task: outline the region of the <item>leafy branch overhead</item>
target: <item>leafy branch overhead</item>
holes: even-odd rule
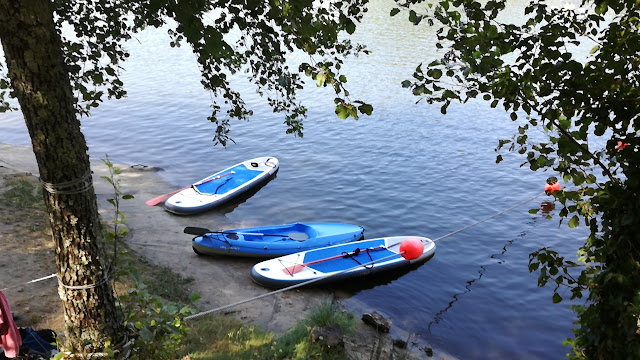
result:
[[[564,205],[559,214],[568,219],[568,227],[589,226],[591,234],[579,249],[576,261],[568,260],[548,247],[531,254],[530,271],[539,271],[539,285],[543,287],[550,279],[556,283],[553,302],[561,302],[566,285],[570,290],[571,298],[580,298],[587,294],[588,306],[575,308],[579,317],[576,339],[568,341],[575,348],[571,358],[640,358],[639,326],[640,254],[637,244],[640,239],[640,151],[640,86],[640,8],[635,1],[583,1],[561,7],[534,0],[526,6],[498,0],[485,1],[461,0],[430,2],[411,0],[397,2],[390,16],[406,16],[414,25],[436,26],[438,55],[417,66],[412,78],[401,84],[427,104],[440,104],[443,115],[452,101],[464,103],[477,99],[489,102],[492,108],[501,107],[519,127],[513,138],[499,140],[496,151],[506,148],[525,156],[525,163],[532,170],[559,172],[567,187],[553,196]],[[513,11],[522,10],[523,23],[514,24],[505,10]]]
[[[275,113],[284,113],[287,132],[302,137],[306,108],[296,99],[296,93],[304,87],[303,73],[319,86],[330,86],[336,93],[336,112],[340,118],[358,118],[358,114],[371,114],[372,106],[360,101],[351,101],[345,86],[348,78],[339,72],[346,57],[367,52],[364,46],[339,38],[341,32],[352,34],[365,13],[368,0],[344,1],[281,0],[259,1],[220,0],[214,1],[187,0],[178,2],[167,0],[153,0],[126,2],[103,0],[81,3],[56,0],[55,7],[57,26],[63,29],[64,54],[74,89],[79,113],[86,115],[106,98],[118,99],[126,96],[122,75],[124,62],[129,55],[124,42],[132,39],[136,32],[152,27],[166,29],[173,47],[188,45],[196,56],[202,74],[201,85],[213,94],[212,112],[208,119],[215,124],[214,142],[224,145],[229,141],[229,119],[247,119],[252,113],[238,91],[231,86],[230,77],[239,74],[246,74],[246,78],[267,101]],[[294,65],[287,58],[287,53],[303,52],[309,55],[309,61]],[[7,110],[9,105],[4,98],[7,88],[5,79],[0,79],[0,109]]]
[[[56,249],[55,255],[58,277],[61,281],[60,295],[65,312],[66,348],[80,356],[108,352],[112,340],[119,342],[126,332],[119,317],[111,283],[106,281],[101,234],[96,227],[99,222],[95,192],[91,186],[92,174],[86,143],[78,116],[86,115],[106,99],[126,97],[122,74],[129,53],[126,48],[127,41],[135,41],[136,34],[150,27],[168,32],[171,46],[189,46],[202,73],[201,84],[212,96],[212,112],[208,119],[215,125],[214,141],[225,145],[229,140],[230,119],[246,119],[252,113],[232,83],[244,76],[268,102],[274,112],[283,113],[288,133],[302,136],[305,108],[295,96],[305,83],[303,77],[308,76],[319,86],[329,86],[336,92],[336,112],[343,118],[371,113],[372,107],[359,100],[351,101],[345,87],[348,79],[340,73],[343,62],[348,56],[366,53],[365,48],[340,37],[343,33],[352,34],[366,11],[367,0],[266,0],[186,0],[96,1],[34,0],[17,1],[0,0],[0,34],[5,62],[0,62],[0,112],[17,109],[13,99],[17,99],[30,136],[41,179],[53,187],[64,186],[65,192],[50,190],[43,192]],[[307,61],[295,63],[287,58],[290,53],[302,54]],[[117,206],[117,198],[110,201]],[[120,217],[116,225],[125,220]]]

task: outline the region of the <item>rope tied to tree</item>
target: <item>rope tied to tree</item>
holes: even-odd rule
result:
[[[59,284],[66,289],[73,290],[87,290],[92,289],[101,285],[109,281],[113,272],[114,268],[110,263],[104,269],[103,274],[103,278],[97,282],[93,284],[81,285],[74,286],[65,284],[60,276],[57,276]]]
[[[93,187],[92,174],[90,170],[82,176],[76,179],[70,181],[58,183],[50,183],[38,178],[39,182],[43,189],[52,194],[59,194],[66,195],[79,194],[87,191]]]

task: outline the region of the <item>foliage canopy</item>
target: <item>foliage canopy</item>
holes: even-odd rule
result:
[[[305,76],[313,79],[317,86],[332,87],[335,91],[336,114],[343,119],[373,112],[371,105],[359,100],[351,101],[344,85],[348,79],[339,72],[346,56],[367,53],[366,47],[338,37],[341,32],[352,34],[366,11],[367,0],[334,0],[317,2],[312,0],[275,0],[263,1],[219,0],[213,1],[191,0],[179,1],[161,0],[128,1],[106,0],[82,2],[54,0],[54,17],[64,44],[64,55],[76,98],[76,109],[80,115],[86,115],[106,98],[118,99],[126,96],[125,85],[122,80],[123,64],[129,55],[125,42],[133,39],[136,33],[149,27],[166,28],[172,48],[187,44],[196,56],[198,66],[202,74],[201,85],[213,94],[212,113],[208,118],[215,126],[214,142],[224,145],[233,140],[229,137],[230,119],[246,120],[252,113],[238,91],[234,89],[229,79],[232,74],[247,73],[246,79],[254,85],[259,94],[266,97],[274,112],[285,113],[286,132],[302,137],[306,108],[296,100],[296,92],[303,88]],[[7,98],[10,82],[0,63],[0,112],[15,110]],[[292,52],[308,53],[309,60],[298,64],[291,64],[285,55]]]
[[[428,103],[440,103],[443,115],[452,101],[466,102],[477,97],[490,102],[492,107],[502,106],[519,125],[519,131],[512,138],[499,140],[497,151],[507,149],[527,156],[524,164],[532,170],[550,170],[561,175],[567,188],[553,194],[562,205],[560,214],[572,228],[582,223],[590,228],[590,235],[578,250],[577,260],[569,260],[547,247],[530,254],[530,271],[539,271],[539,285],[555,284],[553,302],[562,302],[562,289],[569,288],[572,299],[586,297],[586,305],[574,307],[579,317],[574,338],[566,341],[574,347],[570,358],[627,359],[640,357],[639,321],[640,311],[640,161],[640,115],[640,8],[636,1],[585,0],[576,7],[570,2],[564,7],[555,7],[544,1],[532,1],[524,9],[524,24],[513,24],[502,15],[508,4],[502,0],[483,1],[461,0],[430,2],[410,0],[397,2],[390,15],[408,14],[408,20],[416,25],[425,22],[430,26],[438,26],[437,38],[442,57],[417,67],[411,80],[404,81],[403,86]],[[576,48],[592,42],[593,47],[585,60],[578,55]],[[541,128],[547,135],[543,141],[533,140],[530,132]]]

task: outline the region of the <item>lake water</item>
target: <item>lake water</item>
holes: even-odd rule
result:
[[[255,225],[309,221],[335,221],[363,225],[366,238],[399,235],[416,235],[438,238],[487,218],[541,193],[549,173],[535,173],[519,166],[523,159],[510,153],[501,164],[495,164],[497,139],[508,138],[518,129],[507,114],[480,101],[451,107],[444,117],[438,105],[415,104],[416,98],[399,86],[402,80],[408,79],[419,62],[428,62],[436,56],[432,29],[411,26],[402,15],[389,19],[390,1],[376,0],[355,37],[373,51],[371,56],[353,59],[346,67],[352,99],[364,99],[375,106],[373,116],[343,121],[334,116],[333,94],[312,85],[299,96],[309,108],[303,139],[286,135],[282,117],[272,112],[251,88],[238,81],[256,115],[248,122],[232,122],[231,135],[236,142],[226,148],[212,145],[213,127],[208,121],[210,96],[200,88],[197,64],[187,48],[171,49],[163,31],[151,30],[141,34],[130,44],[131,56],[124,79],[129,96],[123,100],[106,102],[82,123],[93,160],[107,155],[115,162],[163,167],[162,177],[181,188],[209,174],[255,156],[277,156],[282,164],[278,176],[245,202],[224,211],[229,223]],[[568,308],[569,303],[551,304],[552,287],[537,289],[537,275],[528,272],[528,254],[546,245],[570,257],[587,235],[586,229],[572,229],[559,225],[557,215],[552,221],[527,212],[549,198],[543,196],[504,214],[439,241],[435,258],[410,272],[333,287],[351,309],[381,312],[392,319],[394,336],[408,338],[420,346],[430,345],[437,354],[447,354],[462,359],[559,359],[569,350],[561,342],[570,335],[575,316]],[[23,145],[30,142],[20,114],[3,114],[0,120],[0,142]]]

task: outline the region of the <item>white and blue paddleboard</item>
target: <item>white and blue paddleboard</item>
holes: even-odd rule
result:
[[[218,172],[191,185],[191,187],[184,189],[167,199],[165,203],[166,210],[178,214],[192,214],[212,209],[223,204],[232,199],[261,184],[277,171],[279,167],[279,162],[277,158],[273,157],[260,157],[245,161]]]
[[[415,236],[397,236],[352,242],[305,251],[267,260],[254,265],[251,271],[251,278],[260,285],[273,288],[281,288],[315,280],[313,284],[325,283],[365,276],[424,262],[433,257],[435,253],[435,242],[428,238]],[[405,260],[404,255],[407,243],[411,243],[412,255]],[[416,248],[415,244],[421,247]]]

